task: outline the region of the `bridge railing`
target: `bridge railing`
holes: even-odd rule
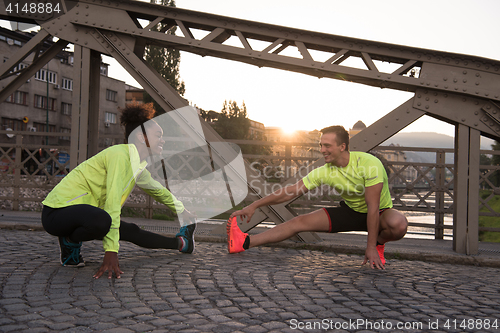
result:
[[[410,227],[430,231],[437,240],[449,234],[453,227],[455,166],[453,159],[453,149],[388,146],[378,146],[371,152],[381,159],[388,173],[390,189],[395,208],[404,212],[409,217]],[[0,131],[0,135],[5,135],[0,143],[0,209],[41,211],[41,202],[52,188],[69,172],[69,139],[62,133]],[[252,147],[253,154],[243,154],[245,159],[260,178],[247,180],[250,183],[264,179],[269,193],[281,187],[293,176],[304,177],[315,162],[321,157],[317,144],[309,143],[246,141],[233,141],[245,149]],[[480,211],[478,219],[487,221],[479,225],[479,233],[500,231],[493,222],[500,217],[500,165],[480,165]],[[306,213],[322,207],[338,205],[340,195],[326,185],[310,192],[291,203],[290,208],[298,214]],[[168,214],[165,208],[136,188],[123,208],[132,210],[140,216],[151,218],[156,214]],[[484,150],[480,153],[487,156],[500,155],[499,151]],[[196,156],[186,156],[184,163],[177,166],[180,170]],[[237,208],[250,203],[255,197],[248,196]],[[424,222],[420,221],[422,215],[427,217]],[[257,154],[263,150],[266,154]],[[258,193],[263,196],[268,193]]]

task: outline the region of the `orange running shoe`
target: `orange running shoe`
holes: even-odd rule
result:
[[[226,226],[228,246],[228,253],[237,253],[245,251],[243,247],[245,240],[248,235],[247,233],[243,233],[238,226],[237,221],[237,216],[229,219]]]
[[[385,266],[386,262],[384,255],[385,244],[380,244],[382,245],[377,245],[376,247],[382,264]]]

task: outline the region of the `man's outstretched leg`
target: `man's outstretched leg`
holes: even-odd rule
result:
[[[276,243],[288,239],[301,232],[311,231],[320,232],[328,232],[330,229],[330,222],[328,216],[324,210],[318,210],[308,214],[297,216],[290,220],[280,224],[262,233],[250,236],[239,229],[237,222],[236,217],[231,218],[227,223],[226,229],[228,238],[228,249],[229,253],[235,253],[242,252],[249,248],[271,243]]]
[[[345,204],[340,207],[318,210],[309,214],[298,216],[284,223],[278,225],[262,233],[251,236],[241,231],[237,224],[236,216],[232,218],[227,222],[228,249],[229,253],[236,253],[245,251],[249,248],[269,243],[277,242],[288,239],[300,232],[307,231],[326,232],[367,231],[366,222],[366,214],[358,213],[346,208]],[[408,223],[406,217],[400,212],[395,209],[385,209],[380,216],[380,232],[378,238],[377,250],[382,263],[385,264],[384,249],[385,251],[385,242],[398,240],[404,237],[406,233]]]

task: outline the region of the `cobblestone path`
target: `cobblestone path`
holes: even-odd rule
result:
[[[146,250],[123,242],[120,251],[120,265],[124,273],[121,279],[91,278],[101,264],[102,250],[101,242],[86,242],[81,251],[88,265],[80,269],[60,267],[57,239],[43,232],[0,230],[0,332],[249,332],[372,332],[500,332],[500,269],[409,261],[389,260],[385,271],[377,271],[361,265],[362,257],[312,251],[264,247],[233,255],[228,254],[224,243],[198,243],[192,256],[175,251]]]

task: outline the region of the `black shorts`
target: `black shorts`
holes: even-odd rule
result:
[[[335,207],[323,208],[329,218],[330,226],[329,232],[332,233],[352,231],[367,231],[367,213],[363,213],[357,212],[352,209],[342,200],[339,207]],[[379,210],[379,214],[381,214],[389,208],[384,208]]]

